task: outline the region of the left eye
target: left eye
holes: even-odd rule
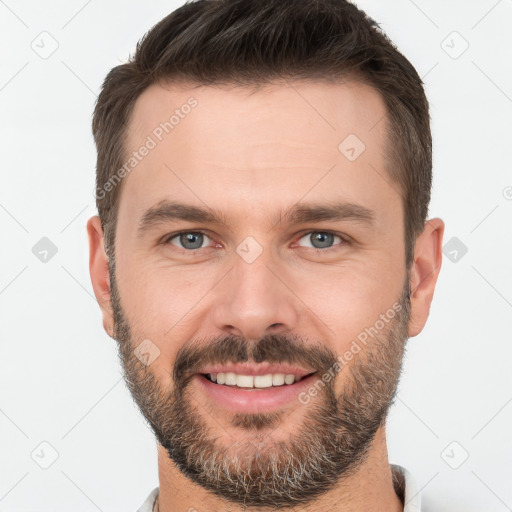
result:
[[[341,237],[329,232],[310,232],[301,238],[300,240],[304,239],[310,242],[312,245],[308,246],[314,249],[327,249],[333,246],[334,240],[336,238],[343,243],[343,239]]]

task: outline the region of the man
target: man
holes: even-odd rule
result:
[[[112,69],[105,81],[94,112],[93,131],[98,150],[96,195],[99,214],[88,221],[91,278],[107,333],[117,340],[127,386],[158,439],[159,484],[139,511],[184,512],[299,510],[307,512],[419,511],[419,495],[407,470],[388,463],[384,422],[397,388],[406,340],[423,330],[440,268],[444,225],[440,219],[427,220],[432,164],[428,105],[420,78],[410,63],[363,12],[345,0],[201,0],[184,5],[157,24],[139,43],[132,61]]]

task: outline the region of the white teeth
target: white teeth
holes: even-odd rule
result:
[[[251,388],[254,387],[254,376],[236,375],[236,382],[233,384],[239,387]]]
[[[273,378],[272,374],[267,374],[269,375],[255,376],[254,379],[254,387],[261,388],[263,388],[272,387],[273,383]]]
[[[225,384],[230,385],[237,385],[237,375],[234,373],[225,373]]]
[[[293,375],[285,375],[285,383],[289,385],[294,383],[295,379],[295,376]]]
[[[224,373],[210,374],[211,380],[219,384],[230,385],[245,388],[266,388],[274,386],[281,386],[285,384],[290,385],[302,378],[300,377],[296,377],[292,374],[284,374],[280,373],[257,376],[244,375],[236,374],[232,372],[228,372]]]
[[[272,385],[276,386],[283,385],[285,382],[285,375],[283,374],[274,374],[272,377]]]

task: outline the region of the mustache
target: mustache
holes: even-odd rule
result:
[[[177,354],[173,371],[173,378],[176,383],[182,383],[192,378],[205,364],[240,363],[251,361],[255,363],[284,363],[313,368],[317,371],[324,373],[336,363],[336,354],[324,344],[318,343],[310,343],[296,335],[287,336],[270,334],[255,342],[249,342],[241,337],[233,335],[207,340],[198,340],[181,347]]]

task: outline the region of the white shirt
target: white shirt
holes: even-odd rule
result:
[[[404,502],[404,507],[403,512],[421,512],[421,497],[411,473],[406,469],[398,465],[391,464],[392,471],[395,488]],[[154,505],[160,489],[157,486],[149,495],[141,507],[136,512],[153,512]]]

